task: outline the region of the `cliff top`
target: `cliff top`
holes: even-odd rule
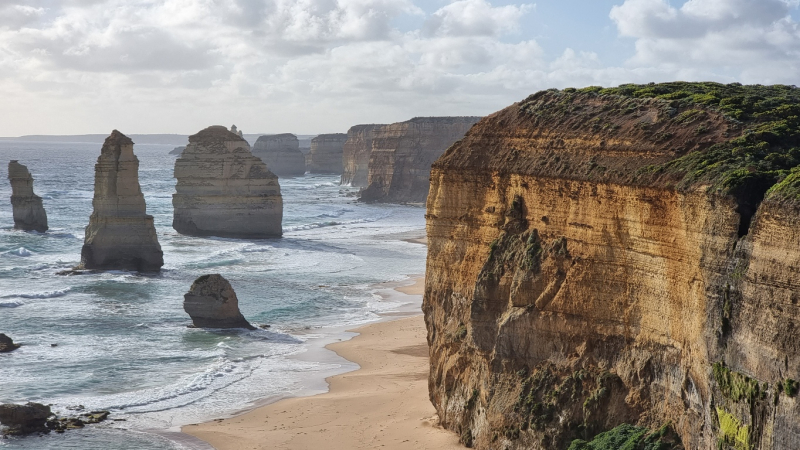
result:
[[[218,126],[210,126],[188,137],[190,143],[206,143],[213,142],[236,141],[244,141],[246,142],[244,138],[222,126],[216,125]]]
[[[466,138],[449,149],[434,167],[487,167],[496,171],[642,185],[668,186],[686,189],[706,185],[724,194],[763,196],[768,188],[772,197],[800,199],[800,89],[792,86],[771,86],[731,84],[674,82],[642,85],[628,84],[613,88],[595,87],[541,91],[482,120],[467,134]]]
[[[272,141],[277,140],[284,140],[288,139],[297,141],[298,140],[297,136],[291,133],[281,133],[283,134],[265,135],[259,137],[256,142]]]
[[[415,117],[405,122],[418,123],[473,123],[478,121],[483,118],[480,116],[437,116],[433,117]]]
[[[129,145],[133,145],[134,143],[130,138],[122,133],[115,129],[114,129],[109,136],[105,139],[104,143],[104,147],[106,146]]]
[[[28,169],[25,165],[19,163],[18,160],[10,160],[8,166],[8,179],[11,180],[23,178],[24,179],[31,178],[31,175]]]
[[[313,142],[320,140],[331,139],[346,140],[347,138],[347,134],[345,133],[332,133],[330,134],[322,134],[318,135],[311,140]]]

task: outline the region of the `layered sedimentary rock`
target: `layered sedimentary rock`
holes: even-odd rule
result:
[[[443,425],[461,435],[462,442],[479,449],[566,449],[575,438],[589,441],[602,430],[616,436],[638,432],[642,447],[646,439],[668,441],[669,432],[651,435],[648,431],[670,424],[686,449],[800,449],[800,406],[796,397],[800,378],[800,171],[788,169],[799,162],[791,139],[799,126],[790,111],[800,103],[800,91],[791,87],[744,87],[740,85],[684,84],[625,86],[613,90],[545,91],[485,118],[433,165],[427,206],[428,253],[424,307],[431,355],[430,396]],[[755,108],[742,98],[770,98]],[[772,127],[774,120],[796,130]],[[590,448],[576,440],[572,449]]]
[[[184,296],[184,310],[192,317],[194,327],[209,328],[240,328],[255,329],[242,315],[238,306],[238,299],[231,285],[225,278],[218,274],[203,275],[196,279],[188,292]]]
[[[180,233],[195,236],[214,236],[257,239],[281,236],[283,205],[277,176],[268,170],[265,164],[251,153],[249,145],[243,138],[221,126],[211,126],[190,137],[189,144],[175,163],[176,192],[173,196],[174,215],[173,228]]]
[[[8,177],[10,181],[12,189],[12,194],[11,199],[14,222],[14,228],[29,231],[45,232],[48,228],[47,216],[42,203],[42,198],[34,194],[33,189],[33,179],[26,166],[19,164],[17,160],[11,160],[8,166]]]
[[[368,202],[424,202],[428,194],[431,164],[451,145],[463,136],[480,118],[476,117],[419,117],[410,120],[381,127],[376,130],[373,138],[369,164],[368,185],[361,193],[360,200]]]
[[[146,215],[146,206],[138,178],[139,161],[133,152],[133,141],[115,129],[105,141],[95,167],[95,179],[93,205],[93,212],[85,232],[85,240],[81,253],[81,264],[78,268],[108,270],[133,270],[142,272],[159,271],[163,263],[163,253],[157,238],[152,215]]]
[[[343,174],[343,147],[349,136],[343,133],[336,133],[334,134],[322,134],[312,139],[311,144],[310,152],[307,158],[307,171],[311,173],[334,174]]]
[[[341,178],[340,184],[356,187],[366,187],[368,184],[369,172],[369,162],[372,149],[372,142],[376,129],[385,125],[373,124],[366,124],[353,126],[348,130],[347,139],[343,147],[343,172]]]
[[[263,136],[259,137],[254,145],[252,153],[264,162],[269,170],[280,177],[289,177],[300,176],[305,173],[305,157],[299,149],[299,142],[297,138],[294,134],[286,133],[282,134]]]

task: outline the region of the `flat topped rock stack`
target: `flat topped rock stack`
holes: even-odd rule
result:
[[[307,169],[309,173],[334,174],[341,175],[343,172],[343,148],[348,136],[344,133],[336,133],[334,134],[321,134],[311,140],[311,146],[308,160]]]
[[[463,137],[472,126],[479,121],[481,117],[418,117],[410,120],[381,127],[376,130],[372,143],[372,149],[370,157],[368,187],[362,191],[360,199],[367,202],[425,202],[429,191],[431,165],[454,143]]]
[[[347,139],[343,147],[343,172],[341,178],[340,184],[356,187],[364,187],[368,186],[369,168],[369,164],[372,147],[372,143],[376,130],[386,125],[376,124],[364,124],[351,127],[348,131],[347,135]]]
[[[266,164],[268,169],[280,177],[285,177],[302,176],[305,172],[305,157],[299,148],[299,142],[297,138],[294,134],[284,133],[259,137],[253,147],[253,154],[258,157]]]
[[[46,213],[43,207],[42,198],[34,194],[33,189],[33,178],[25,165],[20,164],[15,160],[11,160],[8,166],[8,176],[12,189],[11,201],[12,205],[14,222],[14,228],[29,231],[45,232],[48,228],[47,217]]]
[[[238,328],[255,329],[242,315],[238,306],[238,299],[231,285],[225,278],[218,274],[203,275],[196,279],[188,292],[184,296],[184,309],[192,319],[194,327],[205,328]]]
[[[85,241],[81,253],[80,269],[121,270],[133,270],[143,272],[159,271],[163,263],[163,253],[158,241],[152,216],[146,214],[146,206],[138,178],[139,161],[133,152],[133,141],[115,129],[105,141],[95,167],[95,182],[93,204],[94,209],[85,232]]]
[[[281,236],[283,207],[278,177],[270,171],[262,161],[251,153],[249,144],[240,136],[221,126],[211,126],[188,138],[190,142],[175,163],[176,192],[173,196],[174,215],[173,228],[181,234],[196,236],[212,236],[259,239]]]

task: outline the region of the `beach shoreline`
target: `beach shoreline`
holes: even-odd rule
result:
[[[182,427],[181,432],[207,442],[219,450],[237,449],[280,448],[291,449],[316,448],[336,442],[343,448],[410,448],[461,449],[456,435],[438,427],[438,419],[428,397],[427,385],[428,363],[426,332],[420,310],[424,281],[423,276],[416,276],[406,283],[377,291],[380,296],[391,296],[390,290],[416,299],[411,308],[381,315],[381,320],[348,331],[358,334],[351,339],[327,344],[325,348],[355,365],[355,369],[326,378],[327,392],[274,399],[269,403],[259,402],[247,411],[232,417]]]

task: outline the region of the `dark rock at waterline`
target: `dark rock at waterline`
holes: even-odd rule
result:
[[[106,411],[93,411],[89,413],[80,414],[80,417],[58,417],[47,421],[46,424],[47,428],[58,433],[62,433],[71,429],[80,429],[89,424],[94,424],[102,422],[106,420],[110,414],[109,411]]]
[[[0,405],[0,424],[7,426],[9,428],[2,434],[13,435],[20,435],[38,432],[49,432],[46,426],[47,420],[52,414],[50,407],[42,404],[30,402],[24,405],[14,404],[4,404]]]
[[[20,347],[20,344],[15,344],[11,338],[4,334],[0,333],[0,353],[13,351]]]
[[[238,299],[231,285],[225,278],[218,274],[203,275],[196,279],[188,292],[184,296],[184,310],[191,316],[194,327],[209,328],[238,328],[255,329],[243,316],[238,307]]]

